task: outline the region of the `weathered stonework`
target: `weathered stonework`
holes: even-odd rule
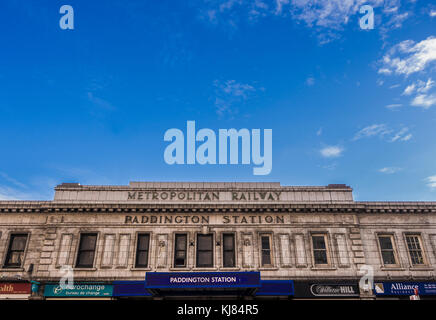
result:
[[[355,202],[352,197],[352,189],[343,185],[330,185],[326,187],[283,187],[276,183],[151,183],[135,182],[127,186],[83,186],[76,184],[63,184],[57,187],[54,201],[0,201],[0,278],[11,279],[17,276],[42,282],[57,282],[62,275],[61,266],[73,266],[75,281],[143,280],[146,271],[224,271],[221,245],[214,246],[214,268],[196,268],[196,234],[213,233],[215,243],[220,243],[223,232],[234,232],[236,236],[236,266],[230,270],[245,271],[260,270],[263,279],[289,279],[296,280],[319,279],[358,280],[361,276],[358,269],[365,264],[373,267],[376,279],[435,280],[436,250],[436,202]],[[10,235],[16,233],[29,233],[23,264],[20,268],[4,268]],[[93,268],[75,268],[80,234],[88,232],[98,233]],[[395,267],[383,266],[376,234],[387,234],[394,236],[399,265]],[[421,236],[425,262],[422,266],[412,265],[404,236],[407,232]],[[175,233],[188,233],[187,264],[183,269],[173,266]],[[151,234],[147,268],[135,268],[137,234],[145,232]],[[315,265],[311,235],[325,234],[329,264],[323,266]],[[260,234],[271,234],[272,266],[261,266]]]

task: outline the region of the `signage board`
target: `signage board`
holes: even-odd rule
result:
[[[298,281],[294,281],[295,297],[315,297],[325,298],[332,297],[330,298],[339,297],[360,297],[360,292],[359,287],[357,282],[314,282]]]
[[[152,289],[165,288],[169,289],[174,288],[251,288],[260,287],[260,272],[171,272],[146,272],[145,287]]]
[[[293,281],[291,280],[261,280],[261,287],[256,291],[255,295],[258,296],[290,296],[294,295],[294,288]]]
[[[0,283],[0,295],[22,294],[30,294],[31,292],[31,284],[29,283],[13,283],[7,282],[9,283]]]
[[[72,287],[68,287],[66,283],[64,287],[59,284],[45,284],[44,296],[49,297],[111,297],[113,292],[113,286],[111,285],[99,283],[73,283]]]
[[[374,285],[374,293],[377,295],[406,295],[410,296],[415,294],[415,289],[418,289],[418,295],[436,295],[436,282],[375,282]]]
[[[148,292],[146,288],[145,287],[145,281],[117,281],[113,282],[113,296],[119,296],[117,297],[126,296],[152,296],[152,294]]]

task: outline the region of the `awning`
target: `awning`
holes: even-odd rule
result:
[[[293,281],[291,280],[261,280],[261,287],[256,291],[255,295],[258,296],[290,296],[294,295],[294,288]]]
[[[260,286],[260,272],[146,272],[145,287],[155,295],[173,296],[217,295],[253,295]]]
[[[114,287],[113,290],[113,296],[122,297],[132,297],[134,296],[139,297],[143,296],[144,297],[151,297],[152,295],[145,287],[145,282],[143,281],[116,281],[112,283]]]

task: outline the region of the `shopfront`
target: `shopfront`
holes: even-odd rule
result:
[[[357,281],[324,281],[294,281],[294,298],[299,299],[357,299],[360,297],[360,293],[359,286]]]
[[[164,272],[149,272],[146,274],[145,285],[142,289],[140,283],[118,282],[114,282],[114,296],[126,296],[149,297],[148,293],[156,298],[170,298],[177,297],[201,299],[206,297],[213,298],[235,298],[272,299],[270,298],[287,299],[293,296],[294,292],[293,280],[261,280],[260,272],[172,272],[168,273]]]
[[[149,292],[158,297],[193,297],[197,298],[210,296],[217,297],[234,297],[253,296],[257,289],[261,287],[260,280],[260,272],[147,272],[145,280],[145,285]]]
[[[71,285],[65,284],[66,285],[56,284],[46,284],[44,290],[44,297],[48,300],[69,299],[73,299],[104,300],[108,300],[112,299],[113,293],[113,284],[95,283],[75,283]]]
[[[374,282],[374,293],[378,299],[402,299],[406,300],[410,299],[409,297],[415,294],[416,288],[420,299],[436,299],[436,282],[407,282],[400,281],[396,282]]]
[[[30,283],[22,282],[0,282],[0,300],[12,299],[15,300],[28,300],[31,294],[31,285]]]
[[[145,281],[114,281],[113,284],[113,297],[116,299],[125,299],[129,298],[138,299],[145,299],[150,300],[153,296],[146,288]]]

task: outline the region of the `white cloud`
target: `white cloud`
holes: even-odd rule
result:
[[[357,132],[352,140],[354,141],[359,139],[364,138],[375,136],[383,136],[392,132],[385,124],[374,124],[364,128]]]
[[[425,93],[431,89],[434,85],[435,82],[430,78],[425,82],[420,80],[418,80],[414,83],[411,84],[407,86],[403,93],[403,95],[410,95],[415,92],[421,93]]]
[[[312,77],[310,77],[306,79],[306,83],[309,87],[310,86],[314,85],[315,81],[316,80]]]
[[[436,17],[436,10],[431,10],[429,14],[431,17]]]
[[[233,27],[242,20],[253,21],[259,17],[274,16],[285,18],[290,18],[299,23],[305,25],[316,33],[321,43],[327,43],[334,39],[340,37],[338,33],[344,29],[347,25],[353,24],[358,29],[358,17],[364,16],[359,11],[362,5],[369,5],[373,7],[376,15],[376,27],[384,36],[389,30],[401,27],[403,21],[407,19],[410,15],[409,11],[400,12],[401,0],[257,0],[253,1],[235,0],[227,0],[223,2],[207,0],[203,0],[204,6],[199,6],[201,12],[200,17],[204,20],[217,24],[218,20]]]
[[[101,109],[108,110],[115,110],[116,108],[109,102],[108,101],[101,98],[95,96],[92,92],[88,92],[88,100],[94,104],[96,106]]]
[[[20,188],[27,188],[27,186],[3,172],[0,172],[0,177],[1,177],[8,182],[11,183]]]
[[[380,74],[384,74],[388,75],[393,73],[392,72],[390,69],[386,68],[382,68],[378,70],[378,73]]]
[[[409,129],[410,128],[405,127],[401,129],[401,130],[394,134],[395,135],[391,138],[390,142],[401,141],[407,141],[411,139],[412,138],[412,134],[408,133]]]
[[[412,100],[411,105],[417,107],[421,107],[425,109],[429,108],[434,105],[436,105],[436,95],[432,94],[433,95],[419,94]]]
[[[429,65],[436,60],[436,37],[431,36],[426,39],[416,43],[412,40],[406,40],[392,47],[389,51],[383,58],[383,67],[379,69],[379,73],[384,69],[383,73],[391,72],[408,76],[413,73],[421,71],[425,69]]]
[[[393,174],[397,172],[402,170],[402,168],[396,167],[385,167],[378,170],[378,171],[382,173],[389,174]]]
[[[241,103],[248,99],[250,95],[256,91],[256,88],[248,84],[239,83],[234,80],[220,81],[216,80],[214,81],[215,91],[215,103],[216,111],[218,115],[222,116],[227,113],[230,114],[237,112],[233,108],[236,103],[240,104]],[[259,89],[264,90],[263,87]]]
[[[323,157],[329,158],[333,158],[341,156],[344,150],[342,147],[338,146],[328,146],[321,149],[320,152]]]
[[[399,109],[398,108],[402,107],[402,104],[391,104],[384,106],[388,109],[393,110]]]
[[[40,200],[46,197],[38,193],[30,193],[21,191],[15,188],[3,185],[0,185],[0,200],[10,201],[21,200]]]
[[[396,132],[384,124],[373,124],[362,129],[356,133],[352,140],[355,141],[364,138],[368,138],[377,136],[381,138],[385,139],[390,142],[403,141],[407,141],[412,138],[412,134],[408,133],[409,128],[405,127]]]
[[[412,84],[406,87],[403,93],[403,95],[410,95],[414,92],[415,88],[415,84],[413,82]]]
[[[427,186],[433,189],[435,189],[436,187],[436,175],[432,175],[434,176],[430,176],[425,179],[427,182]]]

